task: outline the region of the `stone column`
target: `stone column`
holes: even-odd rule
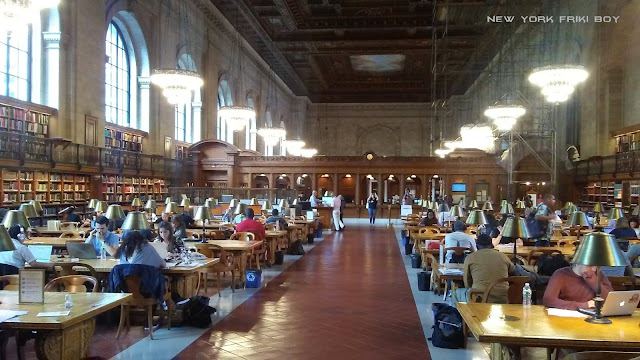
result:
[[[193,130],[193,142],[195,143],[202,140],[202,134],[205,134],[206,129],[203,129],[204,123],[202,120],[202,102],[192,102],[191,107],[192,105],[192,116],[193,122],[192,120],[193,127],[192,132]]]
[[[379,175],[378,173],[377,180],[378,184],[377,185],[378,191],[379,203],[380,205],[385,202],[385,196],[384,185],[383,180],[381,172]]]
[[[334,195],[338,195],[339,184],[339,180],[338,175],[339,174],[335,173],[333,175],[333,191]]]
[[[44,94],[43,103],[50,107],[59,108],[59,103],[60,83],[59,79],[60,69],[60,48],[61,32],[42,32],[44,44],[44,62],[45,64],[42,88],[46,90]]]
[[[150,77],[138,76],[138,92],[140,100],[138,107],[138,119],[132,119],[140,122],[142,124],[146,124],[146,126],[140,128],[145,131],[149,131],[150,123]],[[153,153],[160,154],[164,152],[164,138],[154,141],[158,144],[154,149],[150,149]]]
[[[405,180],[405,175],[403,174],[400,175],[399,184],[399,191],[400,201],[402,201],[402,197],[404,196],[405,192],[405,185],[406,187]]]

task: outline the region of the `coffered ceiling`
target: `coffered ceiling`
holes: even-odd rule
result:
[[[210,0],[285,82],[296,95],[307,95],[314,102],[409,102],[448,98],[452,95],[463,94],[499,50],[498,33],[505,30],[503,26],[487,22],[487,16],[509,14],[535,14],[540,0],[287,0]],[[438,72],[434,85],[432,68]]]

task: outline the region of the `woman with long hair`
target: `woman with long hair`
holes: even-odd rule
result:
[[[150,245],[148,240],[138,231],[132,231],[123,237],[122,243],[116,253],[115,258],[120,258],[120,264],[133,264],[146,265],[158,268],[162,268],[166,265],[165,261],[160,256],[156,250]]]
[[[153,242],[157,242],[164,243],[167,247],[167,251],[171,253],[175,253],[179,251],[183,244],[182,240],[174,237],[173,232],[172,225],[168,222],[163,221],[158,224],[158,235]]]
[[[375,224],[376,211],[378,202],[378,197],[376,192],[372,191],[368,199],[367,198],[367,203],[366,205],[369,215],[370,226]]]

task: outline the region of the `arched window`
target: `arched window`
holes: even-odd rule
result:
[[[11,37],[5,36],[0,38],[0,95],[6,96],[26,101],[30,101],[30,73],[29,69],[30,59],[30,44],[31,30],[14,32]]]
[[[272,120],[272,113],[270,109],[267,109],[265,115],[265,124],[267,124],[271,127],[273,123]],[[266,156],[270,156],[274,155],[274,146],[270,146],[265,143],[265,148],[264,153]]]
[[[223,79],[220,82],[218,89],[218,99],[217,104],[218,114],[221,106],[229,106],[233,105],[233,100],[231,96],[231,93],[228,82]],[[231,143],[233,143],[234,139],[234,134],[232,128],[225,123],[219,115],[217,121],[217,131],[218,139],[224,141]]]
[[[130,114],[130,65],[126,47],[121,32],[113,21],[109,25],[106,36],[106,51],[107,61],[105,67],[105,121],[122,126],[131,127]]]
[[[246,130],[246,149],[257,151],[257,131],[256,116],[250,119],[248,126]],[[250,93],[247,97],[246,102],[247,106],[255,110],[255,103]]]
[[[200,140],[201,117],[201,97],[200,90],[196,90],[193,95],[192,101],[187,103],[175,106],[175,140],[183,142],[192,143],[196,142]],[[178,61],[178,68],[194,71],[197,71],[194,62],[188,54],[183,54]]]

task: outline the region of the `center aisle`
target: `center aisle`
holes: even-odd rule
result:
[[[345,231],[326,235],[322,242],[221,321],[178,355],[175,359],[337,359],[431,359],[393,230],[380,227],[370,229],[368,225],[349,225]]]

